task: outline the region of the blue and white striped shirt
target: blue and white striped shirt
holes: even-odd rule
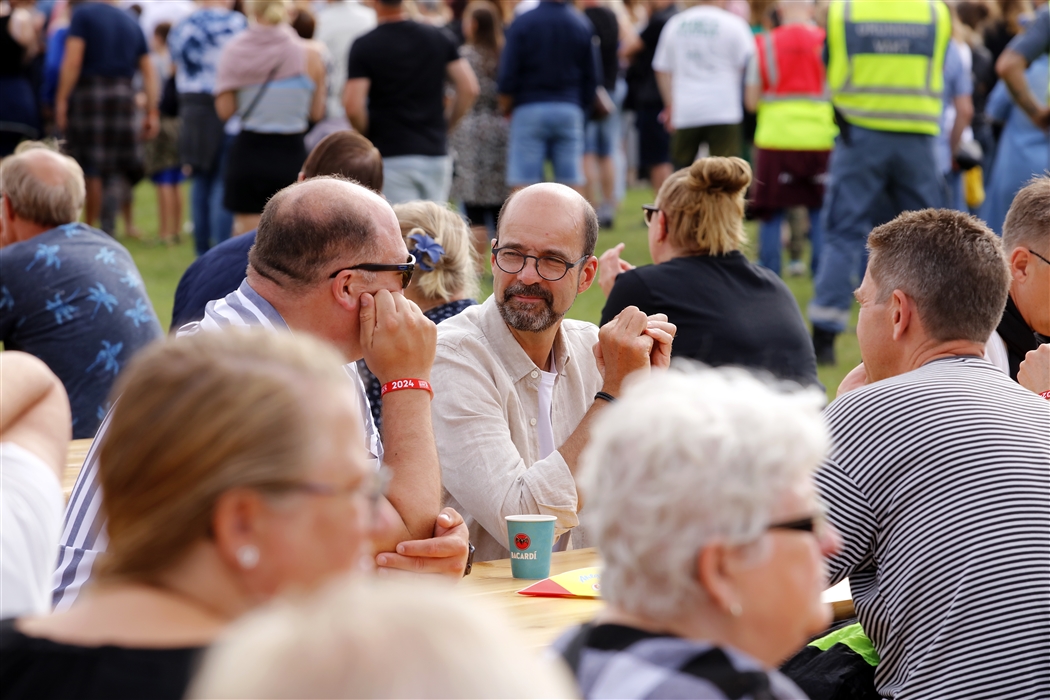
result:
[[[103,421],[86,457],[66,508],[63,533],[53,584],[53,603],[55,611],[67,610],[76,599],[85,583],[89,580],[96,557],[106,549],[108,540],[101,510],[102,495],[98,481],[98,455],[101,438],[108,429],[112,409]],[[224,298],[208,303],[203,320],[185,325],[177,333],[178,337],[228,328],[257,326],[276,331],[289,331],[288,325],[273,306],[257,293],[245,279],[239,288]],[[355,385],[364,424],[367,448],[377,467],[383,455],[383,447],[371,413],[363,382],[357,371],[356,364],[352,362],[343,367]]]

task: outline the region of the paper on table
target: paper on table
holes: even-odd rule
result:
[[[581,598],[600,598],[600,567],[587,567],[567,572],[547,578],[517,592],[522,595],[542,597]]]
[[[822,595],[822,601],[825,603],[830,603],[850,600],[852,598],[850,585],[848,579],[845,579],[834,586],[825,590]]]

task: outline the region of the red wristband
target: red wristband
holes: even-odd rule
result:
[[[428,381],[420,379],[400,379],[383,384],[381,388],[381,396],[385,396],[388,392],[411,389],[415,389],[428,391],[433,398],[434,392],[432,386]]]
[[[1043,399],[1050,400],[1050,390],[1043,392],[1039,394]]]

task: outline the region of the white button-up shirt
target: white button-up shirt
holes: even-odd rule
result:
[[[445,502],[464,516],[476,549],[476,562],[507,557],[509,553],[505,515],[542,514],[557,516],[556,535],[578,526],[576,483],[562,455],[556,450],[540,460],[539,422],[541,373],[510,332],[492,298],[439,324],[436,358],[432,375],[435,396],[432,406],[433,425],[442,472]],[[567,319],[562,322],[553,347],[553,361],[557,372],[550,407],[555,446],[560,446],[575,431],[603,384],[593,354],[599,328],[589,323]],[[583,546],[582,534],[572,539],[575,546]]]

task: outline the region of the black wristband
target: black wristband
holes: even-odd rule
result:
[[[463,575],[466,576],[470,574],[472,570],[473,561],[474,559],[475,547],[472,543],[468,541],[468,557]]]
[[[612,403],[616,401],[615,397],[608,393],[603,391],[598,391],[595,396],[595,400],[600,399]]]

